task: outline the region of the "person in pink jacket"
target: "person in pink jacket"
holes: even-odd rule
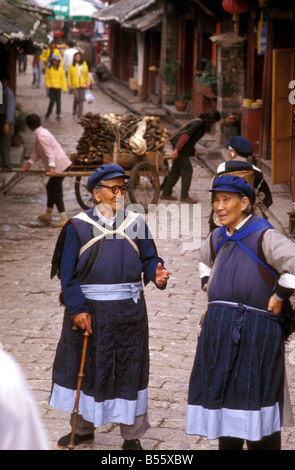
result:
[[[28,127],[36,136],[34,148],[30,158],[27,163],[22,169],[23,173],[27,171],[33,163],[37,161],[40,157],[45,167],[46,171],[50,173],[50,177],[46,186],[47,196],[47,209],[45,214],[39,216],[37,219],[50,225],[54,206],[55,204],[60,216],[60,221],[55,224],[56,227],[61,227],[66,223],[67,219],[63,198],[63,190],[62,185],[64,177],[56,176],[54,174],[66,171],[71,165],[71,161],[53,135],[46,129],[42,127],[40,117],[36,114],[31,114],[26,117],[26,122]]]

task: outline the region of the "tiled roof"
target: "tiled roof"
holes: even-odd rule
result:
[[[122,23],[139,14],[151,6],[156,4],[158,0],[122,0],[115,3],[97,12],[94,17],[106,22],[111,21],[116,21]]]
[[[48,10],[31,5],[22,4],[12,0],[0,0],[0,9],[1,13],[0,20],[0,43],[6,44],[10,42],[19,41],[30,41],[35,47],[41,47],[48,44],[47,34],[40,28],[40,23],[42,18],[48,15]]]

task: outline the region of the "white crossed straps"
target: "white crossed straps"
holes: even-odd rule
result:
[[[95,243],[103,238],[108,235],[112,235],[119,234],[125,238],[133,247],[136,251],[139,257],[140,254],[137,244],[124,232],[136,219],[138,215],[133,212],[129,212],[126,218],[119,227],[115,230],[110,230],[105,228],[100,225],[95,221],[89,217],[86,213],[82,212],[77,215],[73,218],[77,218],[98,228],[101,233],[101,235],[94,237],[81,248],[79,253],[79,257],[91,246]]]

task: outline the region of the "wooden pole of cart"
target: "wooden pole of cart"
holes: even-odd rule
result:
[[[78,375],[77,387],[74,408],[72,412],[73,413],[72,428],[70,443],[69,442],[68,448],[69,450],[73,450],[75,446],[74,444],[76,428],[77,418],[79,411],[79,401],[82,384],[82,383],[84,376],[84,371],[86,356],[89,333],[88,333],[86,329],[84,333],[83,332],[84,338],[83,343],[82,356],[80,365],[80,369]]]

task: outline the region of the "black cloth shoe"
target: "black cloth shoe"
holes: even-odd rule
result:
[[[193,199],[188,196],[189,197],[183,198],[181,198],[181,202],[187,203],[191,203],[193,204],[198,202],[198,200],[197,199]]]
[[[92,442],[94,439],[94,433],[92,433],[85,435],[81,435],[75,434],[74,443],[75,447],[76,446],[82,443]],[[68,434],[60,438],[58,442],[58,446],[63,447],[65,448],[69,446],[71,438],[71,433]]]
[[[143,450],[143,449],[139,440],[137,439],[133,439],[135,440],[124,440],[124,442],[122,448],[124,450]]]
[[[161,199],[166,200],[177,200],[177,197],[175,196],[169,195],[165,195],[163,193],[160,197]]]

